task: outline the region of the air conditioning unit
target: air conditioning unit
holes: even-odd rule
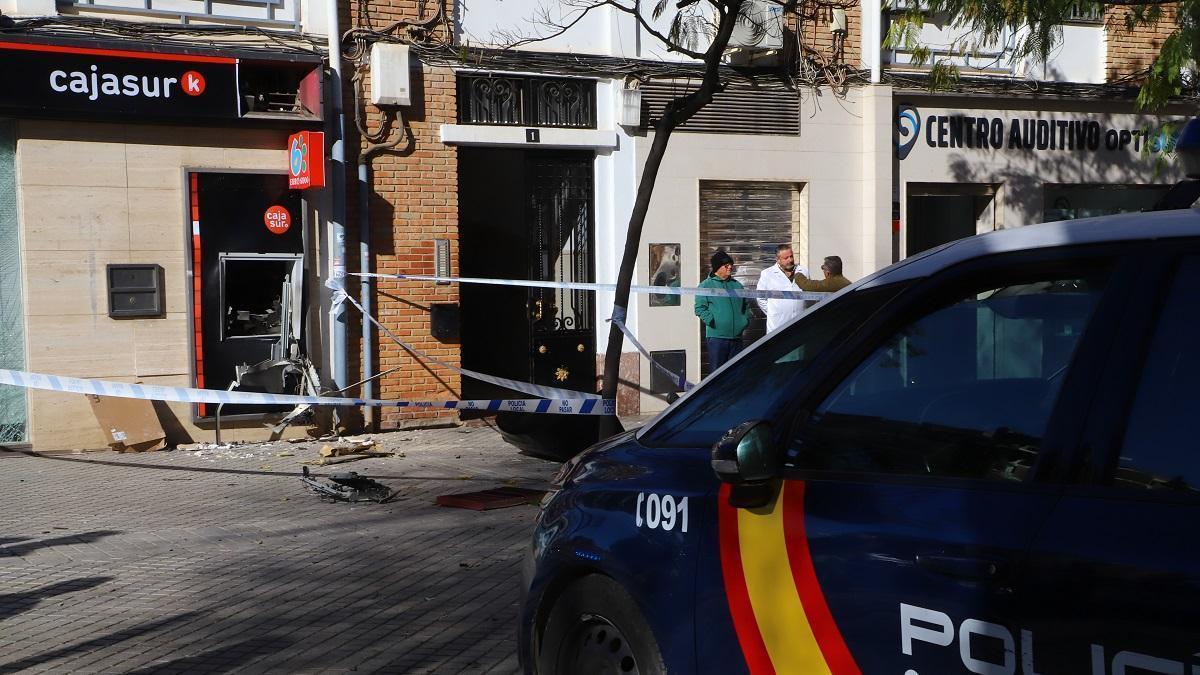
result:
[[[744,16],[736,23],[728,45],[729,51],[760,51],[781,49],[783,44],[783,9],[781,5],[767,0],[748,0],[745,4]]]

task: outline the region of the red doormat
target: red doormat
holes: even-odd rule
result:
[[[437,496],[435,503],[442,506],[471,509],[480,511],[504,508],[525,504],[538,505],[545,494],[545,490],[538,490],[514,487],[500,487],[491,489],[473,492]]]

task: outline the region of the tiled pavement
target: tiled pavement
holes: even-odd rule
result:
[[[535,510],[531,505],[481,512],[434,506],[434,496],[504,485],[544,488],[558,465],[520,455],[490,428],[425,430],[376,435],[382,446],[405,454],[314,469],[323,474],[353,470],[400,489],[398,499],[387,504],[323,502],[298,481],[301,460],[314,458],[321,443],[254,445],[225,450],[122,454],[110,452],[43,456],[0,451],[0,672],[286,672],[510,673],[516,671],[515,640],[519,571]]]

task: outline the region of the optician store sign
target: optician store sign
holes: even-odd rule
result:
[[[1015,118],[987,117],[964,114],[923,115],[915,106],[900,105],[897,117],[897,156],[903,161],[918,143],[933,148],[957,148],[983,150],[1081,151],[1087,152],[1124,150],[1158,152],[1173,147],[1174,135],[1163,128],[1138,128],[1115,125],[1105,119],[1092,119],[1088,116],[1073,115],[1069,117],[1033,118]]]
[[[0,42],[0,108],[110,119],[115,117],[236,119],[240,117],[237,59],[217,56],[197,56],[58,45]]]

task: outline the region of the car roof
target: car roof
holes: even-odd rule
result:
[[[1181,209],[1152,212],[1141,212],[1037,224],[999,230],[954,241],[914,255],[855,282],[835,293],[832,298],[859,290],[927,277],[959,263],[990,255],[1064,246],[1189,237],[1200,237],[1200,209]],[[720,369],[732,367],[754,349],[744,349]],[[660,415],[636,431],[638,439],[664,417]],[[784,327],[803,319],[806,315],[824,308],[828,302],[821,302],[804,315],[794,317]],[[669,410],[705,385],[711,378],[707,379],[683,395]]]
[[[859,281],[852,287],[859,289],[926,277],[956,264],[987,255],[1061,246],[1111,242],[1200,236],[1200,209],[1182,209],[1156,212],[1132,213],[1038,224],[1000,230],[955,241],[913,256]]]

